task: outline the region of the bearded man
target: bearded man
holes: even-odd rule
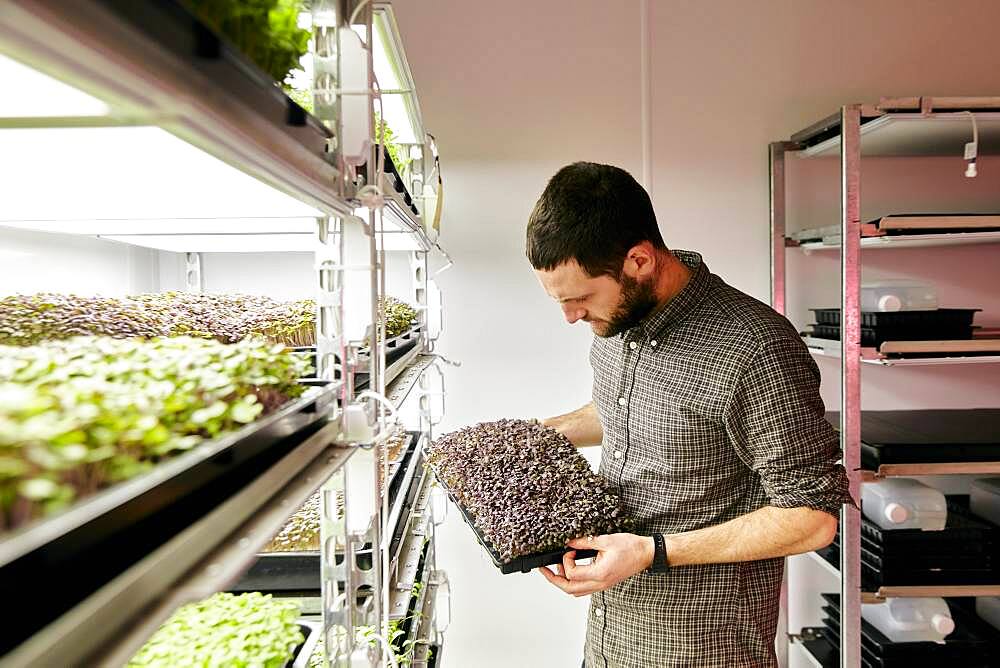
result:
[[[712,274],[698,253],[666,248],[648,194],[627,172],[612,166],[581,162],[564,167],[549,181],[527,225],[527,256],[546,292],[558,302],[568,323],[587,322],[595,335],[589,356],[594,375],[592,402],[574,412],[544,420],[578,446],[603,445],[600,473],[617,489],[635,521],[635,532],[574,539],[569,547],[598,551],[590,564],[576,564],[572,550],[555,570],[539,569],[550,582],[572,596],[591,595],[584,668],[647,668],[651,666],[754,668],[776,666],[775,639],[784,557],[825,547],[834,539],[841,504],[851,503],[837,435],[824,417],[818,368],[794,327],[781,315]]]

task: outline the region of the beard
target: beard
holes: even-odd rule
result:
[[[592,321],[592,329],[596,335],[605,338],[616,336],[636,326],[654,310],[658,304],[652,279],[641,283],[626,275],[622,274],[619,279],[622,289],[621,300],[609,319],[605,321]]]

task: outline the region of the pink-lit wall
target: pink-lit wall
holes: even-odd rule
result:
[[[464,364],[449,373],[447,428],[502,416],[545,415],[572,408],[589,396],[588,332],[566,326],[535,282],[523,257],[524,221],[547,178],[563,164],[580,158],[614,163],[641,174],[640,2],[583,0],[476,2],[452,0],[393,0],[428,127],[439,138],[446,182],[443,239],[457,266],[440,278],[447,299],[446,333],[439,350]],[[873,102],[886,95],[998,94],[1000,55],[995,46],[1000,4],[989,0],[930,0],[836,1],[650,0],[652,197],[668,245],[702,251],[710,267],[734,285],[764,300],[768,293],[767,142],[784,138],[850,102]],[[585,614],[582,602],[563,596],[535,575],[501,576],[485,561],[467,528],[451,520],[442,531],[440,560],[454,582],[454,618],[443,657],[448,666],[579,666]],[[966,203],[966,190],[981,207],[1000,207],[1000,165],[986,161],[975,184],[961,179],[961,164],[927,161],[915,166],[886,161],[867,167],[864,186],[880,210]],[[1000,323],[1000,245],[988,249],[951,249],[929,257],[912,250],[871,260],[872,276],[932,274],[946,305],[985,306],[982,323]],[[954,370],[867,370],[866,407],[945,405],[1000,405],[1000,365]],[[838,218],[835,161],[790,165],[793,225],[832,223]],[[837,302],[836,257],[789,254],[791,307],[801,326],[807,306]],[[799,560],[805,583],[793,593],[793,626],[819,616],[806,595],[808,588],[830,588],[820,572]],[[823,361],[825,400],[837,404],[836,368]]]

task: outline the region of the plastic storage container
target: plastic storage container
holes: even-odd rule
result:
[[[943,598],[890,598],[885,603],[875,604],[862,604],[861,609],[862,618],[868,622],[893,642],[932,642],[943,643],[946,637],[955,630],[955,625],[947,604]]]
[[[923,310],[934,310],[938,308],[938,301],[936,291],[933,286],[906,280],[884,280],[879,282],[863,283],[861,287],[861,310],[872,312],[889,312]]]
[[[904,478],[891,478],[882,481],[862,484],[862,511],[866,517],[883,529],[920,529],[926,531],[939,531],[944,529],[947,522],[947,504],[944,495],[939,491],[915,480]]]
[[[973,481],[970,499],[970,509],[973,514],[994,524],[1000,525],[1000,478],[990,478]]]

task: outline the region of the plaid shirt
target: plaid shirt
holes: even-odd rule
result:
[[[601,474],[618,487],[625,504],[637,522],[635,534],[683,532],[717,525],[768,505],[787,508],[809,507],[837,515],[842,504],[850,500],[845,470],[836,463],[840,457],[839,438],[824,417],[824,406],[819,394],[819,370],[793,326],[771,308],[728,285],[709,271],[696,253],[673,252],[693,273],[682,292],[636,327],[614,338],[595,337],[590,354],[594,373],[593,398],[604,429]],[[591,597],[586,648],[587,668],[693,667],[759,668],[777,665],[774,648],[784,559],[769,559],[755,562],[675,567],[665,574],[641,573]]]

